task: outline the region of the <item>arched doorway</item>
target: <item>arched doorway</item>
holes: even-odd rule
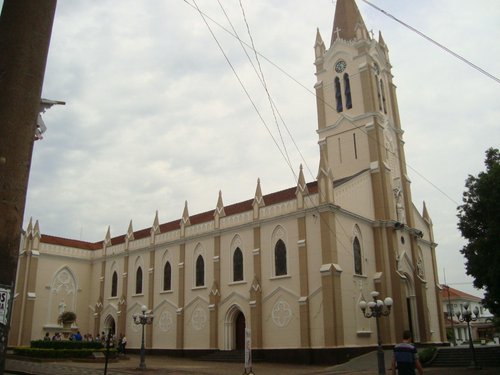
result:
[[[245,330],[246,324],[244,315],[240,310],[236,317],[235,322],[235,349],[238,350],[243,350],[245,347]]]
[[[412,333],[413,340],[416,342],[420,342],[420,334],[418,320],[416,300],[416,296],[414,288],[414,283],[412,278],[410,274],[405,272],[404,288],[406,301],[402,302],[407,306],[404,306],[406,311],[406,319],[407,325],[404,329],[409,329]]]
[[[107,333],[109,329],[109,334],[110,332],[113,336],[116,332],[116,328],[115,319],[110,315],[108,315],[105,320],[104,323],[104,328],[106,333]]]
[[[223,350],[243,350],[245,346],[245,336],[246,320],[245,316],[239,306],[233,305],[227,310],[224,321],[224,343]]]

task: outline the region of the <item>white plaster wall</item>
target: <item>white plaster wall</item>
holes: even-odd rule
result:
[[[74,311],[77,315],[77,320],[76,324],[82,333],[91,330],[88,324],[90,313],[88,308],[91,286],[90,288],[91,266],[90,261],[79,258],[74,258],[70,256],[63,256],[62,254],[73,252],[63,248],[57,250],[60,255],[55,256],[47,255],[44,251],[44,244],[40,247],[40,255],[38,258],[38,268],[36,284],[36,295],[34,311],[35,317],[32,323],[32,339],[37,339],[42,338],[46,331],[50,331],[51,327],[58,327],[57,318],[59,314],[59,304],[63,301],[65,305],[65,311]],[[57,294],[52,291],[55,274],[64,269],[68,270],[70,274],[74,277],[75,283],[74,293],[68,294],[62,289]]]
[[[186,349],[205,349],[209,347],[210,341],[210,317],[208,307],[208,301],[204,298],[198,297],[188,302],[184,310],[184,345]]]
[[[157,305],[153,311],[154,316],[153,327],[154,325],[153,334],[153,348],[170,349],[176,349],[177,315],[177,306],[167,299],[165,299]]]
[[[300,317],[298,301],[298,296],[282,288],[277,288],[269,295],[263,299],[263,315],[262,319],[263,323],[263,346],[270,349],[285,348],[295,348],[300,347]]]

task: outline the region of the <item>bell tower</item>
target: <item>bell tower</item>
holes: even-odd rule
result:
[[[351,177],[368,172],[370,176],[373,207],[376,271],[379,276],[376,288],[384,295],[401,296],[401,300],[411,300],[415,294],[418,300],[411,308],[398,301],[394,307],[394,320],[396,331],[412,328],[419,340],[426,341],[428,331],[426,314],[425,283],[419,281],[418,275],[410,270],[407,276],[417,281],[411,291],[405,291],[401,276],[399,261],[405,255],[414,269],[418,263],[418,246],[416,233],[423,234],[415,229],[415,221],[409,179],[407,175],[403,141],[396,94],[387,47],[380,32],[377,38],[368,30],[354,0],[337,0],[330,45],[327,49],[318,29],[314,46],[317,81],[315,85],[317,104],[319,146],[321,154],[325,158],[334,180]],[[356,210],[356,200],[344,201],[344,208]],[[390,334],[386,326],[381,333],[387,339]]]
[[[317,130],[320,148],[326,155],[334,180],[352,176],[367,170],[371,171],[377,220],[392,220],[411,225],[406,213],[412,207],[409,180],[407,176],[401,128],[396,94],[387,47],[381,33],[375,38],[367,28],[354,0],[337,0],[330,45],[327,50],[318,29],[314,46],[317,83],[315,85],[317,105],[318,126]]]

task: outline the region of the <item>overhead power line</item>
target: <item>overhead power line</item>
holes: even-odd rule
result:
[[[500,84],[500,79],[481,68],[459,54],[451,50],[445,46],[411,26],[395,17],[384,10],[380,8],[366,0],[361,0],[382,13],[392,19],[429,41],[450,54],[478,71],[486,76],[490,78]]]
[[[208,23],[205,17],[205,13],[202,12],[198,6],[195,0],[193,2],[194,6],[188,2],[189,1],[184,0],[185,3],[191,6],[197,10],[208,29],[212,37],[216,43],[218,47],[239,83],[252,105],[258,116],[276,145],[279,151],[285,160],[288,166],[293,174],[293,167],[290,163],[289,160],[281,149],[277,141],[272,134],[268,126],[250,95],[248,91],[237,73],[235,68],[228,57],[219,41],[215,35],[212,29]]]
[[[209,29],[212,36],[215,40],[232,70],[253,106],[262,122],[291,171],[295,175],[294,170],[289,160],[273,135],[249,94],[228,58],[207,22],[207,19],[216,25],[224,31],[252,50],[258,55],[294,82],[312,95],[317,98],[315,93],[305,85],[299,81],[289,73],[257,50],[255,50],[253,46],[241,39],[236,33],[229,30],[205,13],[199,8],[194,0],[194,5],[187,0],[183,0],[186,4],[190,6],[198,12]],[[458,205],[458,202],[452,198],[428,179],[426,178],[409,164],[407,163],[406,165],[442,194],[446,199],[450,200],[453,204]],[[307,162],[299,151],[300,154],[305,165],[312,177],[315,178],[309,167]],[[333,108],[331,104],[324,100],[322,100],[325,105],[331,108]],[[289,131],[285,123],[285,128],[295,144],[293,137]],[[258,77],[261,81],[262,79],[256,71]],[[365,130],[361,129],[366,134],[367,134]]]

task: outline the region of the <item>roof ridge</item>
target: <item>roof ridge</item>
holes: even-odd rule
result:
[[[79,248],[95,250],[102,248],[103,240],[92,242],[45,234],[43,234],[41,240],[42,243],[62,245]],[[265,201],[267,206],[283,202],[289,200],[296,199],[295,193],[297,185],[263,195]],[[253,210],[252,205],[254,198],[249,199],[223,206],[227,216]],[[194,225],[213,220],[214,209],[206,211],[189,216],[192,225]],[[160,224],[160,232],[163,233],[181,228],[179,218],[176,219]],[[141,239],[151,236],[151,226],[148,227],[133,231],[134,239]],[[370,169],[364,169],[350,176],[347,176],[333,181],[334,188],[352,179],[365,172]],[[125,242],[126,233],[111,237],[111,245],[117,245]],[[305,184],[311,193],[317,193],[317,188],[318,182],[315,180]],[[80,243],[82,246],[75,246]],[[49,241],[45,241],[48,237]]]

